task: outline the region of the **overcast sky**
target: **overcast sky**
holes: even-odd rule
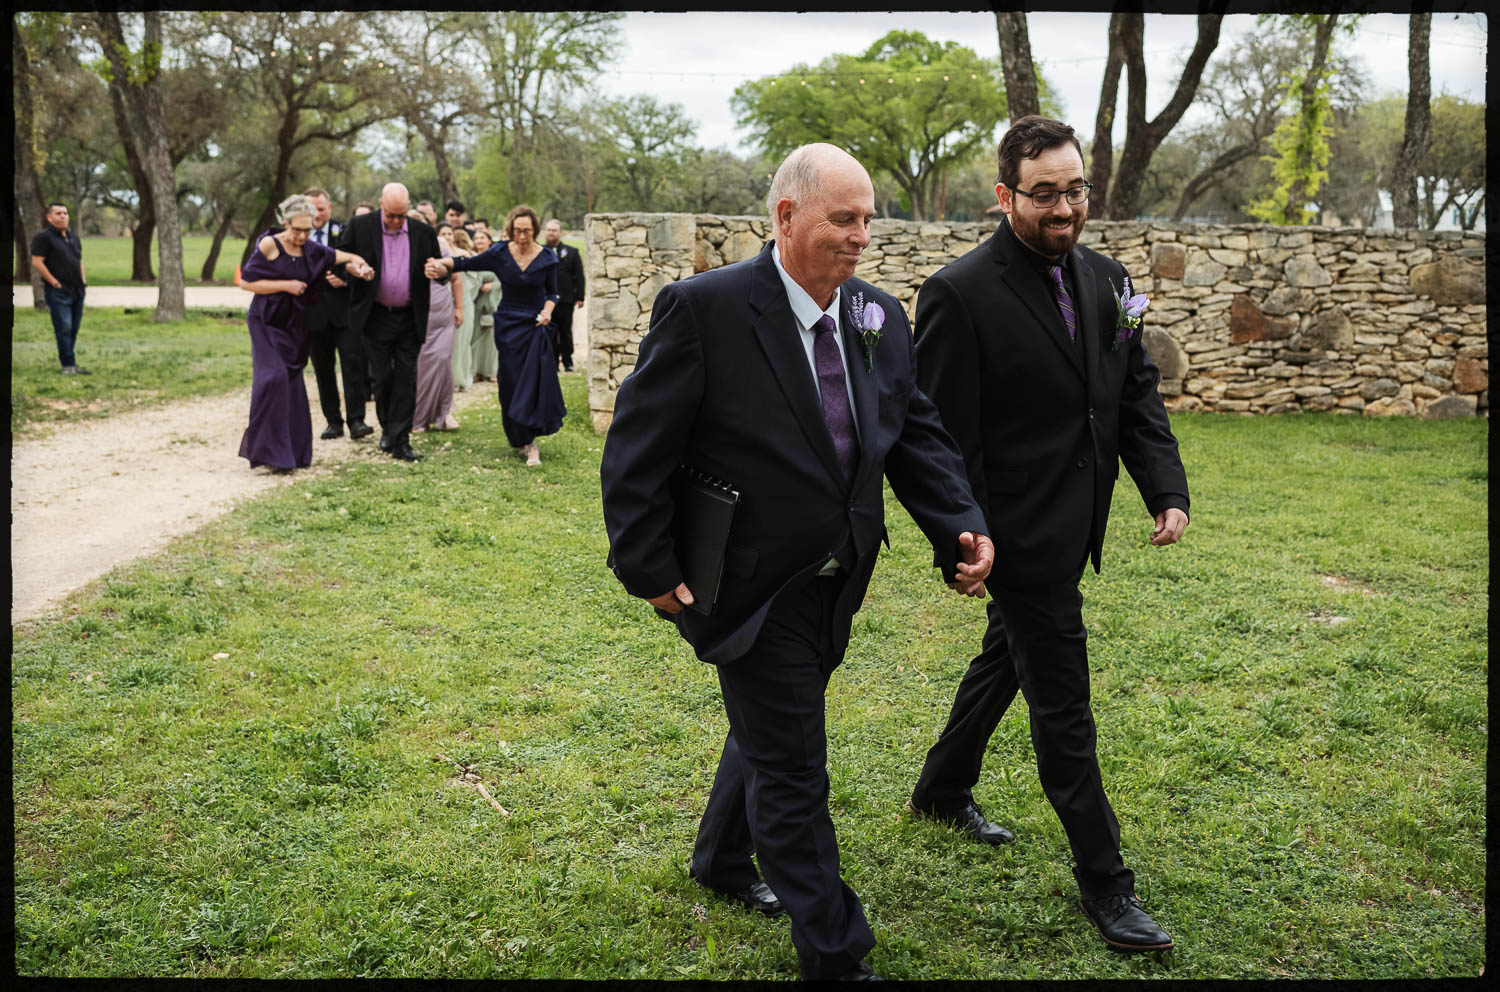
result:
[[[917,30],[936,40],[959,42],[987,58],[998,59],[998,41],[992,12],[830,13],[731,12],[629,13],[624,20],[625,51],[598,79],[599,88],[612,97],[644,92],[683,105],[686,116],[697,120],[699,145],[748,152],[729,105],[732,92],[744,80],[787,70],[798,63],[815,64],[829,54],[856,54],[892,29]],[[1033,55],[1063,106],[1064,117],[1087,140],[1091,138],[1106,50],[1108,13],[1030,13],[1028,20]],[[1432,25],[1431,71],[1434,95],[1446,91],[1477,102],[1484,100],[1487,31],[1474,14],[1434,13]],[[1155,116],[1166,103],[1197,34],[1192,15],[1146,14],[1144,38],[1148,80],[1147,117]],[[1407,90],[1407,17],[1395,14],[1371,14],[1360,20],[1354,50],[1362,59],[1375,95]],[[1239,35],[1255,29],[1255,15],[1226,16],[1216,56],[1228,49]],[[1116,141],[1123,139],[1124,79],[1115,126]]]

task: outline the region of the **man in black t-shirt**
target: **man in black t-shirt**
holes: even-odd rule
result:
[[[50,203],[45,217],[47,224],[31,242],[31,262],[44,283],[44,296],[51,314],[62,374],[91,374],[89,370],[76,365],[74,349],[83,310],[86,282],[81,255],[81,243],[77,235],[69,230],[69,211],[63,203]]]

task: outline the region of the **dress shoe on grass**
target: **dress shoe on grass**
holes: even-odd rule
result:
[[[919,816],[952,826],[979,842],[995,845],[1014,843],[1015,837],[1011,831],[986,819],[976,803],[970,801],[955,809],[943,809],[936,806],[929,809],[921,809],[913,803],[909,803],[909,808]]]
[[[1121,893],[1094,900],[1080,900],[1080,908],[1094,925],[1110,949],[1123,952],[1159,951],[1171,948],[1174,942],[1141,907],[1140,900],[1132,893]]]

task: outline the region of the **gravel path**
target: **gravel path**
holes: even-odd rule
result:
[[[351,459],[390,460],[377,449],[378,432],[354,443],[347,436],[327,442],[316,437],[324,422],[316,402],[316,387],[309,368],[306,379],[315,434],[312,468],[283,476],[264,468],[253,470],[237,454],[249,407],[249,389],[126,413],[103,420],[60,425],[44,437],[13,443],[11,459],[11,508],[12,624],[48,616],[66,595],[121,564],[149,555],[227,512],[242,499],[313,476]],[[103,287],[89,292],[88,303],[112,306],[154,305],[155,288]],[[495,386],[479,384],[455,395],[455,412],[461,422],[465,410],[479,403],[495,403]],[[575,320],[575,368],[587,365],[586,315]],[[417,435],[417,450],[431,447],[440,435]],[[123,301],[100,299],[106,290],[118,290]],[[218,306],[216,302],[189,301],[192,306]],[[29,291],[19,298],[20,305],[29,305]]]

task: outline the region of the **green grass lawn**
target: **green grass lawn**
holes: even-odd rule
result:
[[[87,237],[83,239],[85,273],[91,286],[113,285],[128,286],[155,285],[130,280],[133,243],[130,237]],[[184,272],[187,286],[203,285],[199,278],[212,244],[212,236],[205,234],[183,236]],[[218,284],[232,284],[234,272],[246,244],[245,239],[225,238],[213,274]],[[577,247],[580,252],[584,251],[583,238],[565,238],[564,243]],[[157,268],[157,243],[153,239],[151,251],[153,271]],[[12,271],[14,271],[14,250],[12,246]]]
[[[251,380],[250,345],[245,316],[224,311],[190,311],[187,320],[174,323],[152,322],[149,309],[135,314],[120,308],[86,307],[75,349],[77,362],[94,373],[88,376],[61,375],[50,314],[25,308],[14,312],[11,352],[11,432],[18,437],[83,418],[103,417],[127,409],[249,386]]]
[[[567,376],[568,425],[543,445],[544,466],[529,470],[505,446],[496,407],[471,410],[458,434],[426,437],[422,464],[355,463],[281,489],[72,597],[62,618],[12,630],[15,965],[21,975],[726,979],[797,977],[788,929],[704,893],[684,868],[726,727],[713,672],[608,574],[598,502],[601,439],[588,428],[582,376]],[[1037,783],[1024,706],[1011,711],[994,737],[976,796],[1020,840],[1001,850],[978,846],[902,810],[982,628],[982,607],[943,588],[915,525],[889,500],[892,541],[828,696],[831,796],[847,880],[860,895],[879,941],[870,963],[897,979],[1418,978],[1477,975],[1484,959],[1488,424],[1306,415],[1269,418],[1174,416],[1193,489],[1193,522],[1179,547],[1149,548],[1149,520],[1122,475],[1102,575],[1084,579],[1102,768],[1142,896],[1179,944],[1169,957],[1112,955],[1077,910],[1065,838]],[[469,765],[508,815],[496,811],[447,759]]]

